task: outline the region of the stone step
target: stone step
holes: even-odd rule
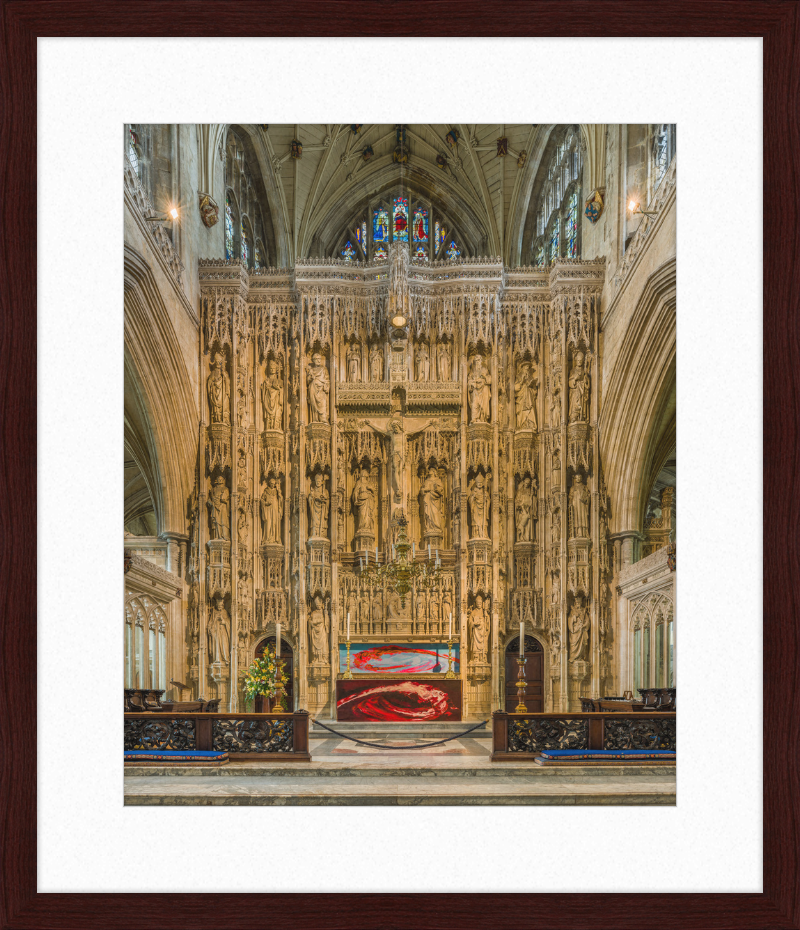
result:
[[[322,723],[342,734],[364,740],[402,740],[451,738],[482,722],[478,720],[429,722],[412,723],[408,722],[389,722],[385,723],[363,722],[344,722],[320,718]],[[310,726],[310,738],[335,738],[335,736],[312,720]],[[490,721],[482,726],[468,733],[468,738],[481,739],[491,739]]]
[[[129,806],[160,805],[291,806],[387,805],[425,806],[518,805],[674,805],[676,801],[675,777],[621,778],[607,775],[602,778],[575,778],[564,779],[472,778],[465,784],[457,779],[441,779],[437,777],[403,778],[372,778],[356,781],[334,777],[302,778],[259,776],[245,779],[225,776],[214,778],[199,777],[165,778],[129,777],[125,779],[125,804]]]
[[[603,778],[644,779],[675,778],[676,765],[647,766],[643,765],[545,767],[532,763],[493,763],[488,759],[456,757],[415,757],[408,753],[387,754],[379,757],[365,756],[357,760],[351,758],[315,760],[309,763],[272,762],[234,762],[218,767],[145,766],[127,767],[124,772],[126,780],[134,778],[210,777],[234,780],[266,778],[296,781],[310,778],[326,780],[356,778],[373,780],[385,778],[400,779],[513,779],[536,782],[557,778],[567,782]]]

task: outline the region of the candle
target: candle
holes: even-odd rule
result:
[[[378,559],[378,548],[376,545],[375,554],[375,559],[377,565]]]
[[[281,624],[278,622],[276,625],[276,659],[280,657],[281,647]],[[276,666],[277,668],[277,661]]]
[[[366,562],[367,568],[368,566],[368,554],[369,556],[368,550],[365,550],[365,554]]]
[[[348,610],[347,617],[347,640],[349,643],[350,639],[350,613]]]
[[[412,542],[412,559],[416,558],[415,557],[415,544],[416,543]]]
[[[450,613],[449,616],[449,639],[452,640],[452,613]]]
[[[431,557],[431,546],[429,542],[428,544],[428,557],[429,561]]]
[[[520,621],[520,658],[522,658],[524,654],[524,621]]]

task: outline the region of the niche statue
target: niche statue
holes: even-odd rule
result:
[[[216,353],[212,363],[212,369],[207,381],[207,387],[211,424],[229,424],[230,410],[230,379],[225,369],[225,357],[220,353]]]
[[[306,378],[308,390],[308,401],[310,421],[327,423],[329,419],[329,405],[330,379],[322,354],[315,353],[306,372]]]
[[[315,472],[312,486],[308,498],[310,536],[317,538],[326,538],[328,530],[329,500],[329,493],[324,484],[324,475],[320,472]]]

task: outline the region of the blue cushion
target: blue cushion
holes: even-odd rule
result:
[[[675,758],[675,750],[657,749],[635,750],[637,749],[606,750],[562,749],[564,750],[543,750],[541,754],[543,758],[622,758]]]

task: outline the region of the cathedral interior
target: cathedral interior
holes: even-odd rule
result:
[[[453,682],[457,721],[476,721],[518,703],[516,653],[529,655],[525,699],[529,712],[580,712],[584,701],[676,685],[676,128],[673,124],[357,125],[130,124],[124,127],[125,689],[161,689],[166,701],[213,700],[223,712],[246,711],[243,681],[248,667],[277,637],[288,673],[287,701],[326,721],[345,720],[349,666],[372,656],[373,682],[391,675],[391,655],[433,657],[418,673]]]

